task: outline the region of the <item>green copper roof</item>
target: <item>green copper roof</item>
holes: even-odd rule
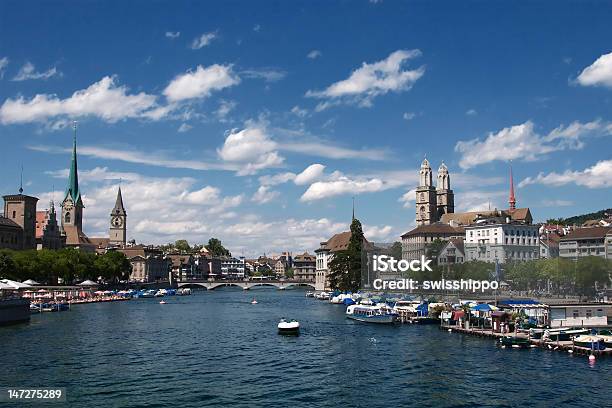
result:
[[[70,171],[69,176],[69,180],[65,198],[71,197],[74,203],[78,203],[81,201],[81,197],[79,189],[78,178],[77,162],[76,145],[76,125],[74,128],[75,131],[73,139],[73,147],[71,163]]]

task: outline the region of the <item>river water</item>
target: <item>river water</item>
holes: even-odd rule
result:
[[[612,359],[603,357],[590,366],[586,357],[537,349],[523,350],[501,349],[491,340],[450,333],[433,326],[374,326],[345,319],[343,307],[305,297],[302,290],[255,289],[247,292],[230,287],[183,297],[168,297],[166,305],[159,305],[159,299],[141,299],[124,302],[76,305],[68,312],[33,315],[30,323],[0,329],[1,360],[0,365],[0,387],[66,387],[68,401],[62,405],[74,407],[197,407],[220,406],[245,407],[294,406],[315,407],[383,407],[430,406],[442,407],[507,406],[568,406],[605,407],[612,401]],[[282,316],[301,321],[302,331],[300,337],[285,337],[277,335],[276,324]],[[250,303],[254,295],[259,302],[256,306]]]

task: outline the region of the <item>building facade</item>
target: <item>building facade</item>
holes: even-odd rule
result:
[[[450,266],[456,264],[460,264],[465,262],[464,238],[450,238],[444,246],[440,251],[437,258],[437,264],[441,266]]]
[[[63,247],[63,237],[61,233],[61,229],[58,223],[54,204],[51,200],[49,209],[44,211],[37,211],[36,216],[36,237],[37,249],[49,249],[56,250]]]
[[[141,245],[133,245],[135,246],[123,247],[116,250],[123,253],[130,262],[132,269],[129,280],[132,282],[138,282],[145,283],[168,280],[170,265],[169,259],[165,257],[161,250]]]
[[[312,255],[305,251],[303,254],[296,255],[293,260],[294,279],[297,280],[314,283],[316,276],[316,271],[317,259],[316,255]]]
[[[497,217],[480,219],[473,225],[465,227],[465,257],[467,261],[479,261],[504,263],[516,261],[525,261],[539,258],[540,249],[539,236],[539,228],[535,225],[513,222],[509,218]]]
[[[612,227],[596,226],[598,227],[590,227],[576,228],[568,234],[560,239],[559,244],[559,257],[566,258],[577,260],[579,258],[589,256],[595,256],[612,259],[609,255],[612,251],[610,248]]]
[[[463,239],[465,231],[463,227],[456,227],[438,222],[433,224],[421,225],[406,233],[401,236],[402,248],[402,259],[409,260],[419,259],[423,256],[427,256],[427,247],[437,240],[446,241],[453,239]]]
[[[4,219],[0,226],[4,240],[3,247],[17,250],[36,249],[36,207],[38,198],[22,194],[24,189],[20,188],[18,194],[3,196],[4,202]]]
[[[244,279],[246,275],[246,261],[244,257],[225,257],[220,260],[221,278],[226,279]]]

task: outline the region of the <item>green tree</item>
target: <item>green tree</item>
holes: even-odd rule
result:
[[[361,274],[362,258],[364,255],[362,251],[365,239],[360,221],[357,219],[353,219],[350,229],[351,234],[348,246],[346,250],[335,252],[329,266],[330,272],[330,284],[333,289],[338,289],[344,291],[358,291],[361,285]]]
[[[597,287],[609,283],[610,275],[612,272],[612,262],[603,258],[595,256],[588,256],[577,260],[575,271],[575,282],[577,293],[581,296],[593,297]]]
[[[390,255],[394,258],[398,260],[402,259],[402,246],[401,242],[397,241],[395,241],[391,247],[390,250]]]
[[[174,248],[179,251],[182,252],[188,252],[192,249],[191,248],[187,240],[181,239],[182,240],[177,240],[174,245]]]
[[[14,260],[13,261],[12,251],[8,250],[0,250],[0,277],[10,279],[17,279],[16,272],[16,268]]]
[[[209,252],[212,256],[231,256],[231,252],[225,248],[222,244],[221,240],[220,240],[216,238],[210,238],[207,245],[205,247]]]
[[[446,241],[440,240],[442,239],[437,238],[427,245],[426,250],[426,256],[427,258],[432,260],[432,265],[437,265],[438,259],[437,259],[441,251],[446,244]]]

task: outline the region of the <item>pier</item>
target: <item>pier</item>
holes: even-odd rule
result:
[[[521,333],[503,333],[495,332],[490,329],[476,328],[465,328],[460,326],[448,325],[441,325],[440,329],[463,334],[480,337],[486,337],[491,338],[497,341],[503,337],[509,336],[528,339],[532,348],[536,347],[553,351],[561,351],[576,354],[602,356],[612,356],[612,348],[607,348],[603,350],[594,350],[585,347],[575,346],[572,341],[546,341],[539,339],[530,339],[528,335]]]

